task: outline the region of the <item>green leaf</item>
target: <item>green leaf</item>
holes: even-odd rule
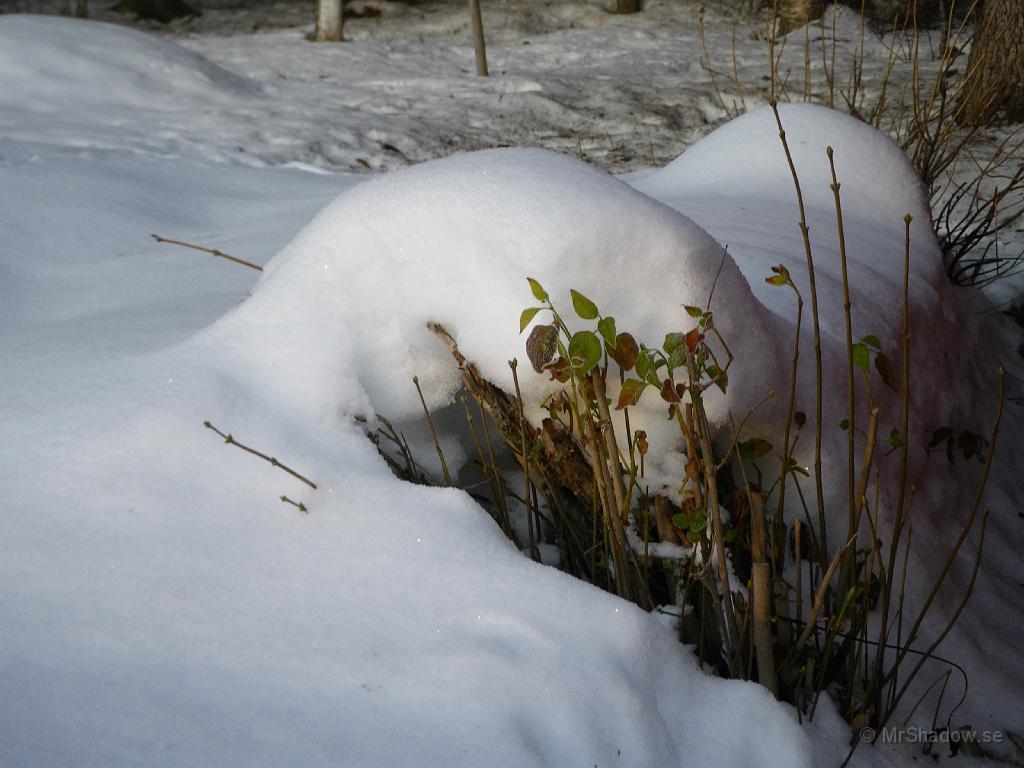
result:
[[[737,446],[738,454],[742,461],[749,463],[754,461],[768,453],[773,448],[772,444],[760,438],[752,438],[749,440],[740,442]]]
[[[621,410],[627,407],[636,405],[641,397],[648,384],[637,379],[627,378],[623,383],[620,392],[616,410]]]
[[[574,309],[576,313],[581,319],[591,320],[599,318],[599,311],[596,305],[592,301],[582,294],[575,290],[570,290]]]
[[[700,534],[707,528],[707,516],[705,508],[701,507],[696,509],[691,512],[688,530],[691,534]]]
[[[661,383],[657,380],[656,369],[650,350],[645,349],[640,352],[635,364],[636,372],[641,379],[650,383],[656,383],[660,387]]]
[[[689,525],[689,514],[682,512],[672,516],[672,523],[676,528],[684,531],[688,529]]]
[[[558,330],[555,325],[538,325],[533,328],[526,342],[526,350],[532,366],[536,372],[540,373],[544,368],[555,356],[557,350]]]
[[[702,309],[698,307],[686,305],[685,308],[686,311],[689,316],[695,318],[701,318],[704,314]]]
[[[725,394],[728,382],[728,378],[725,372],[721,370],[715,365],[707,365],[705,370],[709,379]]]
[[[614,347],[617,342],[616,324],[614,317],[603,317],[598,323],[598,331],[609,346]]]
[[[614,346],[610,346],[606,344],[606,350],[608,354],[619,366],[624,371],[632,370],[638,359],[640,351],[638,346],[633,336],[627,332],[617,334]]]
[[[568,349],[570,363],[577,373],[584,374],[588,373],[601,362],[602,350],[601,342],[596,334],[590,331],[580,331],[571,337]]]
[[[866,344],[862,343],[856,343],[852,345],[852,356],[854,365],[865,373],[869,372],[869,350]]]
[[[902,447],[903,441],[897,428],[893,428],[889,434],[888,441],[891,447],[895,449]]]
[[[684,367],[686,363],[685,346],[681,345],[674,348],[669,355],[667,364],[669,368],[673,370]]]
[[[862,342],[875,350],[880,351],[881,347],[880,342],[877,336],[873,335],[868,335],[862,338]]]
[[[686,334],[677,332],[666,334],[663,344],[663,350],[670,357],[677,349],[681,349],[685,343],[685,338]]]
[[[839,426],[843,431],[847,431],[850,427],[850,423],[849,419],[845,418],[840,421]]]
[[[547,302],[549,297],[545,290],[538,281],[533,278],[527,278],[534,296],[538,301]]]
[[[520,321],[520,333],[522,333],[536,315],[542,308],[537,307],[534,307],[523,310],[521,314]]]

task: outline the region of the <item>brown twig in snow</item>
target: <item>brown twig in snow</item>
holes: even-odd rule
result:
[[[228,445],[233,445],[266,461],[272,465],[281,469],[309,486],[313,489],[317,489],[317,485],[307,478],[280,462],[275,458],[267,455],[256,450],[237,441],[230,433],[226,434],[218,429],[208,421],[203,421],[204,426],[219,435]]]
[[[222,258],[258,271],[263,271],[262,266],[224,253],[216,249],[212,249],[186,242],[162,237],[152,233],[151,236],[156,242],[177,245],[182,247],[207,253],[215,257]]]

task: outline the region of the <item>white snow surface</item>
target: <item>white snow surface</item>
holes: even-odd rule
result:
[[[410,378],[418,373],[432,406],[448,401],[457,383],[445,349],[423,328],[426,319],[447,323],[484,372],[508,384],[507,359],[524,356],[517,314],[532,301],[524,277],[538,277],[562,305],[575,287],[651,344],[683,322],[682,304],[703,304],[720,264],[715,319],[738,353],[728,406],[741,409],[788,369],[792,299],[762,282],[769,266],[782,262],[805,281],[795,204],[771,114],[762,110],[729,124],[665,168],[618,180],[575,159],[536,150],[501,150],[458,156],[371,179],[247,165],[332,164],[331,147],[290,142],[290,128],[310,112],[262,76],[255,40],[209,46],[247,65],[241,77],[166,41],[95,23],[0,16],[0,511],[0,671],[0,764],[22,766],[193,765],[645,765],[788,766],[836,764],[845,752],[846,731],[825,704],[810,727],[757,686],[707,677],[658,618],[520,555],[467,494],[394,480],[352,418],[373,412],[408,419],[419,406]],[[920,191],[893,145],[847,118],[806,107],[782,110],[804,184],[819,268],[830,380],[841,381],[834,224],[823,146],[836,147],[854,282],[873,286],[853,300],[857,329],[895,339],[903,213],[913,212],[913,322],[927,332],[918,374],[944,381],[913,407],[921,423],[952,408],[970,418],[991,409],[963,367],[983,369],[1009,342],[1000,325],[967,322],[940,276]],[[978,727],[1016,728],[1021,671],[1013,659],[1019,523],[1012,519],[1015,465],[1009,460],[990,495],[989,571],[946,653],[966,666],[984,701],[970,701],[961,715]],[[920,529],[935,528],[915,563],[924,581],[957,529],[960,511],[934,508]],[[198,242],[268,265],[263,278],[218,259],[148,241],[151,232]],[[204,419],[316,481],[317,490],[216,438]],[[534,55],[554,66],[565,37],[607,46],[620,31],[562,30]],[[365,111],[345,123],[357,143],[383,141],[381,114]],[[405,41],[402,66],[427,72],[436,58]],[[522,365],[523,382],[532,396],[546,385]],[[861,749],[858,759],[883,765],[886,752]],[[1009,444],[1022,434],[1019,414],[1010,414]],[[308,516],[277,500],[282,495],[309,505]],[[975,342],[980,327],[994,344]]]

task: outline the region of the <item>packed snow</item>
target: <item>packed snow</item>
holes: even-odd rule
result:
[[[564,68],[541,86],[511,71],[482,85],[452,65],[469,66],[466,43],[422,44],[415,35],[452,34],[441,17],[404,18],[402,40],[388,42],[367,31],[363,48],[307,46],[297,30],[228,38],[192,37],[187,46],[98,22],[0,15],[0,763],[12,765],[836,765],[846,753],[847,727],[824,704],[812,725],[755,685],[708,677],[677,642],[671,623],[522,556],[466,493],[395,480],[354,419],[375,414],[415,419],[420,405],[410,379],[418,374],[432,408],[456,394],[457,378],[447,350],[424,328],[433,319],[450,327],[464,351],[495,381],[508,385],[508,359],[525,358],[518,311],[532,302],[525,278],[538,277],[560,303],[576,287],[653,344],[683,321],[682,304],[704,304],[720,268],[714,295],[716,321],[738,354],[728,399],[716,404],[718,416],[763,396],[786,371],[793,324],[793,300],[763,283],[769,266],[804,275],[796,203],[771,111],[761,109],[728,124],[662,168],[618,179],[578,159],[536,149],[493,149],[367,177],[311,167],[366,169],[450,154],[451,95],[460,89],[475,110],[484,92],[524,135],[538,114],[557,114],[536,95],[564,76],[570,54],[600,45],[614,63],[642,49],[665,56],[668,32],[641,18],[596,26],[599,10],[585,9],[547,34],[538,22],[526,53],[513,26],[493,49],[500,61]],[[922,329],[915,375],[931,385],[914,404],[919,430],[960,418],[983,430],[992,413],[996,359],[1016,370],[1011,334],[984,306],[946,287],[920,188],[894,145],[852,119],[812,107],[785,107],[781,112],[806,193],[823,307],[827,361],[836,360],[841,339],[833,206],[824,147],[832,144],[842,185],[857,329],[893,339],[898,325],[904,212],[915,218],[912,232],[913,327]],[[985,573],[964,619],[942,651],[968,668],[972,692],[953,722],[1020,733],[1019,692],[1024,680],[1015,658],[1020,522],[1016,517],[1016,464],[1008,449],[987,498],[992,514]],[[964,509],[954,504],[956,475],[925,489],[914,578],[924,583],[956,532]],[[263,274],[149,240],[150,233],[201,243],[267,266]],[[274,67],[360,72],[358,85],[337,86],[331,75],[291,91]],[[203,422],[294,467],[317,488],[224,443]],[[694,140],[673,120],[659,125],[661,158]],[[1003,448],[1020,441],[1021,415],[1009,406]],[[873,765],[897,759],[884,749],[860,749],[857,759]],[[584,57],[577,58],[579,88],[601,79]],[[695,63],[684,77],[713,103]],[[556,146],[587,155],[582,139],[560,136]],[[652,435],[667,444],[654,404],[647,415]],[[543,391],[543,377],[523,376],[529,398]],[[332,107],[319,104],[336,86],[343,95]],[[309,507],[308,515],[278,500],[283,495]],[[595,104],[617,87],[601,82]]]

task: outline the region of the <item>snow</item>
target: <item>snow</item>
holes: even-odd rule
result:
[[[236,383],[207,335],[179,343],[235,301],[250,275],[225,263],[145,242],[148,229],[243,233],[222,244],[262,259],[276,245],[262,241],[267,230],[292,229],[334,191],[322,176],[231,167],[204,168],[104,152],[64,153],[7,143],[4,154],[6,194],[25,201],[13,214],[28,222],[77,220],[75,259],[62,228],[27,261],[21,249],[4,248],[3,264],[25,275],[19,289],[4,288],[4,466],[3,653],[5,676],[2,759],[6,764],[317,764],[530,765],[641,760],[670,765],[691,754],[735,764],[811,765],[808,740],[789,713],[758,687],[706,678],[679,648],[671,632],[634,607],[520,556],[478,506],[459,492],[406,485],[395,480],[351,421],[316,418],[247,377]],[[201,426],[204,418],[277,455],[321,484],[317,493],[220,441]],[[308,503],[308,517],[275,500],[282,493]],[[276,196],[274,223],[266,222],[269,192]],[[37,192],[52,195],[49,209],[38,205]],[[46,166],[61,168],[59,188]]]
[[[757,686],[707,677],[661,619],[521,556],[467,494],[395,480],[353,419],[374,412],[408,420],[419,413],[411,376],[418,374],[432,406],[447,402],[457,384],[447,353],[423,327],[427,319],[446,322],[486,374],[508,383],[507,359],[524,356],[517,314],[531,302],[525,276],[538,277],[563,305],[569,288],[581,289],[638,335],[655,341],[682,321],[681,303],[703,303],[720,264],[715,318],[743,352],[737,365],[772,379],[789,350],[792,306],[762,282],[769,265],[784,262],[799,276],[803,249],[769,111],[732,122],[665,168],[620,180],[570,157],[534,149],[496,150],[454,157],[372,177],[305,172],[310,166],[360,168],[404,164],[383,143],[416,160],[452,151],[448,92],[458,83],[472,108],[491,98],[468,145],[491,133],[498,102],[521,137],[541,112],[563,127],[571,90],[602,74],[580,52],[601,48],[609,68],[641,50],[656,52],[670,34],[655,13],[630,35],[596,26],[599,12],[565,4],[562,27],[523,49],[518,22],[493,49],[497,57],[570,73],[537,79],[515,72],[482,85],[450,65],[468,59],[464,45],[422,45],[414,35],[452,34],[442,17],[406,19],[408,36],[392,43],[368,35],[362,49],[303,46],[300,31],[185,41],[198,55],[167,41],[96,23],[0,15],[0,483],[0,610],[5,618],[0,641],[0,763],[8,765],[657,765],[836,765],[845,751],[846,729],[825,704],[810,727]],[[929,333],[919,375],[943,377],[970,364],[941,357],[985,332],[994,349],[1009,349],[1005,328],[990,320],[967,324],[933,264],[920,193],[892,146],[846,118],[790,106],[782,111],[808,197],[832,362],[836,351],[834,224],[821,164],[824,142],[836,147],[855,279],[889,290],[898,279],[903,212],[914,211],[914,320]],[[973,698],[964,710],[976,727],[1013,728],[1021,673],[1013,658],[1019,522],[1012,518],[1016,466],[1011,459],[994,481],[989,573],[947,652],[970,669]],[[880,293],[855,297],[855,318],[865,334],[893,328],[894,304]],[[195,241],[267,265],[263,276],[209,256],[153,243],[149,233]],[[915,408],[921,419],[955,401],[972,413],[976,382],[960,377]],[[205,420],[313,479],[317,490],[222,441],[202,426]],[[341,64],[355,67],[359,80],[326,107],[314,73]],[[925,579],[959,520],[932,514],[935,536],[916,563]],[[659,154],[689,142],[670,120],[659,127]],[[761,395],[736,368],[732,408]],[[294,90],[273,73],[288,64],[310,76]],[[617,126],[648,91],[639,90],[611,109]],[[282,494],[308,505],[308,516],[277,500]],[[1021,435],[1020,417],[1012,415],[1007,445]],[[862,750],[857,757],[883,764],[883,750]],[[597,87],[595,104],[617,88],[612,80]],[[677,82],[652,78],[653,91],[666,92]],[[545,384],[529,373],[523,383],[534,394]],[[575,135],[543,139],[569,150]],[[577,71],[555,57],[576,53]],[[979,369],[991,349],[978,343]],[[982,650],[995,637],[1005,649]]]

